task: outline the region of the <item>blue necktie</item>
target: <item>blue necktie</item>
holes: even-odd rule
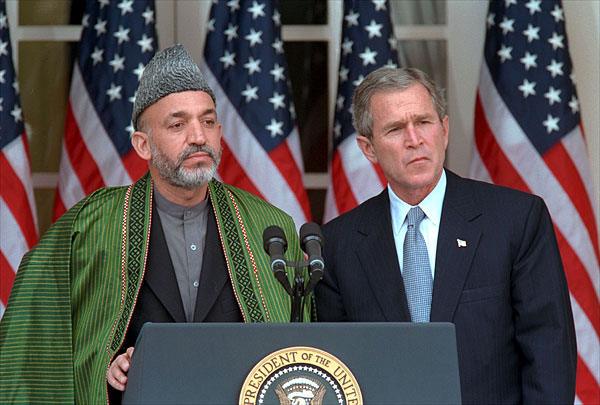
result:
[[[403,247],[403,271],[402,275],[410,313],[412,322],[430,322],[430,315],[433,283],[428,254],[426,245],[423,237],[419,230],[419,226],[425,215],[419,206],[410,209],[407,216],[408,222],[408,226]]]

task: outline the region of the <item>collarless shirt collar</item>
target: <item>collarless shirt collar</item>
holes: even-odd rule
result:
[[[199,204],[192,206],[186,206],[180,205],[169,200],[159,192],[155,186],[154,188],[154,192],[156,207],[162,212],[174,218],[182,220],[195,219],[204,212],[209,200],[208,196]]]

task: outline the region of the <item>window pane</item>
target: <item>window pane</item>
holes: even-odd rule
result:
[[[83,12],[83,8],[85,5],[85,1],[75,1],[73,4],[73,10],[71,10],[72,0],[29,0],[19,2],[19,25],[57,25],[80,24]]]
[[[447,79],[446,75],[447,69],[447,53],[446,42],[443,40],[408,40],[404,41],[398,41],[398,48],[399,62],[401,67],[412,67],[420,69],[426,73],[443,88],[447,89]]]
[[[391,0],[391,14],[393,23],[401,25],[442,25],[446,24],[446,0]]]
[[[326,0],[280,0],[279,4],[279,8],[281,16],[281,20],[282,24],[327,24],[327,5]]]
[[[328,125],[329,121],[328,112],[327,55],[327,44],[323,42],[285,42],[284,48],[291,81],[296,115],[296,123],[299,129],[305,172],[327,172],[328,145]]]
[[[20,42],[19,47],[19,71],[20,95],[27,133],[30,140],[30,149],[33,172],[58,172],[61,153],[61,141],[63,137],[72,61],[71,56],[71,44],[63,42]]]

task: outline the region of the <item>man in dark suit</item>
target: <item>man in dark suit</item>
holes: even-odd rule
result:
[[[443,168],[449,129],[442,90],[422,72],[415,69],[382,68],[368,75],[355,91],[352,110],[358,145],[368,160],[381,166],[389,185],[382,193],[323,226],[326,273],[316,290],[317,317],[321,321],[341,321],[450,322],[455,323],[462,397],[464,403],[572,403],[574,398],[577,353],[569,293],[549,213],[542,199],[519,191],[462,178]]]

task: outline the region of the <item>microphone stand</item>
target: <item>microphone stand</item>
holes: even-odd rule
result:
[[[303,312],[304,302],[303,298],[304,286],[304,278],[300,276],[295,276],[294,281],[293,292],[291,310],[291,322],[303,322]]]
[[[321,254],[323,239],[320,228],[317,224],[310,222],[303,225],[300,230],[301,248],[306,252],[308,260],[298,262],[285,260],[283,255],[287,247],[284,230],[276,226],[267,227],[263,233],[264,248],[271,261],[271,268],[276,278],[291,298],[290,322],[303,322],[303,311],[305,303],[305,299],[315,287],[318,282],[323,278],[324,264]],[[285,267],[294,267],[293,283],[291,287]],[[302,267],[307,267],[308,279],[307,283],[301,272]]]
[[[290,322],[303,322],[303,311],[305,302],[304,298],[311,291],[305,290],[305,280],[301,273],[302,267],[308,267],[309,263],[308,261],[296,262],[286,260],[286,266],[294,268],[294,280],[292,288],[291,300],[291,313]],[[288,291],[288,288],[283,288],[287,291]]]

